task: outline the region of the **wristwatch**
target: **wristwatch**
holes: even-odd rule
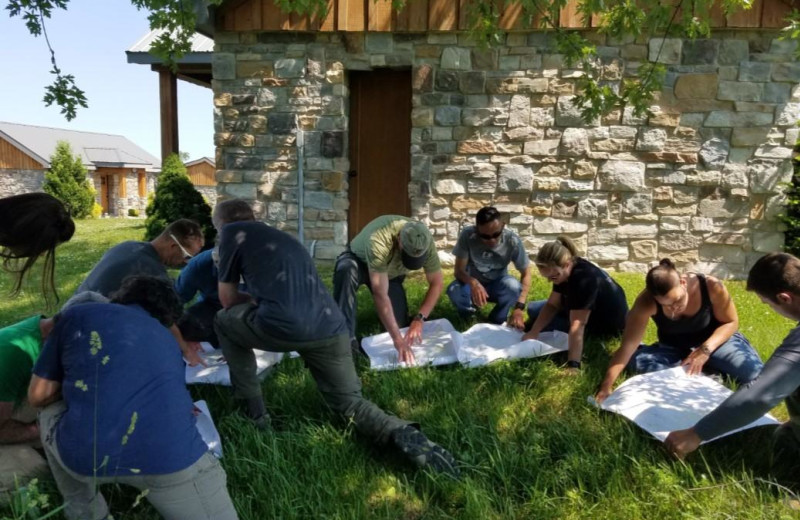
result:
[[[514,309],[519,310],[525,310],[526,306],[524,302],[516,302],[514,305]]]
[[[419,321],[423,322],[427,319],[426,318],[422,313],[418,313],[414,318],[413,320],[415,321],[419,320]]]
[[[710,357],[713,351],[705,344],[703,344],[698,348],[702,351],[701,352]]]

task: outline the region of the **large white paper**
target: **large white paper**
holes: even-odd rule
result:
[[[485,324],[477,324],[464,333],[459,333],[447,319],[438,319],[423,323],[422,344],[412,347],[417,362],[415,366],[452,364],[458,362],[470,367],[482,366],[497,360],[526,358],[547,355],[567,349],[568,335],[562,332],[549,332],[540,334],[539,340],[521,341],[523,333],[503,325]],[[397,352],[388,333],[383,333],[362,339],[362,347],[370,360],[371,368],[377,370],[392,370],[408,366],[399,362]],[[405,335],[407,327],[400,330]]]
[[[201,345],[204,351],[200,356],[208,366],[197,365],[193,366],[186,365],[185,376],[187,384],[214,384],[226,386],[231,386],[229,367],[222,353],[221,349],[214,349],[209,343],[203,342]],[[254,350],[257,366],[257,373],[260,375],[270,367],[279,363],[283,357],[283,353],[270,352],[259,350]]]
[[[207,404],[204,400],[194,402],[194,411],[196,418],[196,427],[206,445],[216,458],[222,458],[222,445],[220,436],[216,428],[212,418]]]
[[[670,432],[691,427],[725,400],[733,392],[707,376],[689,376],[681,366],[635,376],[622,383],[603,403],[599,408],[625,416],[657,439],[663,442]],[[720,436],[718,438],[753,427],[779,423],[772,415],[767,414],[757,420],[743,427]],[[712,442],[715,438],[703,442]]]
[[[455,342],[453,336],[458,333],[450,322],[445,319],[437,319],[423,323],[422,344],[413,347],[413,351],[416,361],[416,366],[453,364],[458,361]],[[363,338],[361,345],[369,358],[371,368],[377,370],[392,370],[406,367],[407,363],[401,363],[390,335],[388,332]],[[408,327],[401,329],[401,334],[406,335]]]

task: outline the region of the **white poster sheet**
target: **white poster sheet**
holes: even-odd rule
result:
[[[559,331],[541,333],[538,340],[530,340],[522,341],[522,332],[504,325],[486,324],[478,324],[463,333],[458,332],[447,319],[438,319],[423,323],[422,343],[414,346],[413,351],[416,361],[416,366],[432,366],[452,364],[457,362],[469,367],[482,366],[497,360],[537,357],[567,350],[567,334]],[[396,349],[388,332],[363,338],[361,345],[369,358],[371,368],[375,370],[393,370],[407,367],[407,363],[400,363]],[[408,329],[403,327],[400,333],[405,334]]]
[[[196,418],[196,427],[202,438],[214,456],[219,459],[222,458],[222,447],[221,438],[215,425],[206,402],[202,400],[194,402],[194,414]]]
[[[600,406],[601,409],[622,415],[657,439],[663,442],[671,431],[686,429],[693,426],[731,395],[732,391],[707,376],[699,375],[689,376],[681,366],[635,376],[622,383]],[[750,424],[717,437],[720,438],[742,430],[764,425],[779,424],[773,416],[766,414]],[[590,397],[590,402],[594,403],[594,399]],[[715,438],[703,442],[712,442]]]
[[[221,349],[215,349],[209,343],[201,342],[203,350],[200,356],[207,366],[200,365],[192,366],[186,365],[185,376],[187,384],[213,384],[227,386],[231,386],[230,371]],[[267,369],[279,363],[283,357],[283,353],[270,352],[254,349],[253,351],[256,357],[257,369],[259,376]]]

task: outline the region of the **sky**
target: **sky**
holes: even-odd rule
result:
[[[0,14],[0,88],[0,121],[123,135],[155,156],[160,157],[160,135],[158,74],[145,65],[127,63],[125,52],[150,30],[146,12],[136,10],[128,0],[70,0],[66,11],[57,9],[46,23],[49,39],[55,51],[58,64],[64,74],[73,74],[78,87],[85,91],[89,108],[79,108],[76,118],[69,123],[56,105],[46,107],[42,99],[45,93],[44,88],[51,83],[49,53],[44,37],[32,37],[20,17],[10,18],[4,8]],[[213,132],[213,96],[211,90],[178,80],[179,148],[193,159],[205,156],[214,157]],[[5,7],[8,2],[0,1],[0,6]]]

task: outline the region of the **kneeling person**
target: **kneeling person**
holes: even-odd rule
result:
[[[526,308],[526,301],[531,282],[531,269],[529,259],[519,236],[511,230],[506,228],[500,212],[495,207],[484,207],[476,214],[476,225],[463,228],[453,252],[456,258],[454,271],[456,280],[451,283],[447,290],[448,296],[462,317],[467,317],[490,301],[496,304],[488,318],[491,323],[499,324],[508,321],[509,326],[522,330],[524,326],[524,312]],[[508,265],[512,261],[522,276],[520,282],[508,273]],[[513,314],[508,315],[513,306]]]
[[[419,466],[429,466],[438,471],[457,474],[454,460],[448,452],[432,442],[409,422],[388,414],[362,396],[361,383],[356,373],[350,346],[350,335],[344,318],[320,278],[304,246],[288,234],[256,221],[246,201],[234,199],[217,203],[212,220],[219,233],[219,296],[224,309],[217,313],[215,323],[217,334],[230,369],[232,386],[248,415],[259,428],[269,428],[269,420],[256,370],[254,348],[278,352],[297,351],[309,368],[325,400],[333,411],[352,421],[360,432],[381,443],[392,442]],[[239,286],[240,277],[244,278],[249,294],[242,292]]]

